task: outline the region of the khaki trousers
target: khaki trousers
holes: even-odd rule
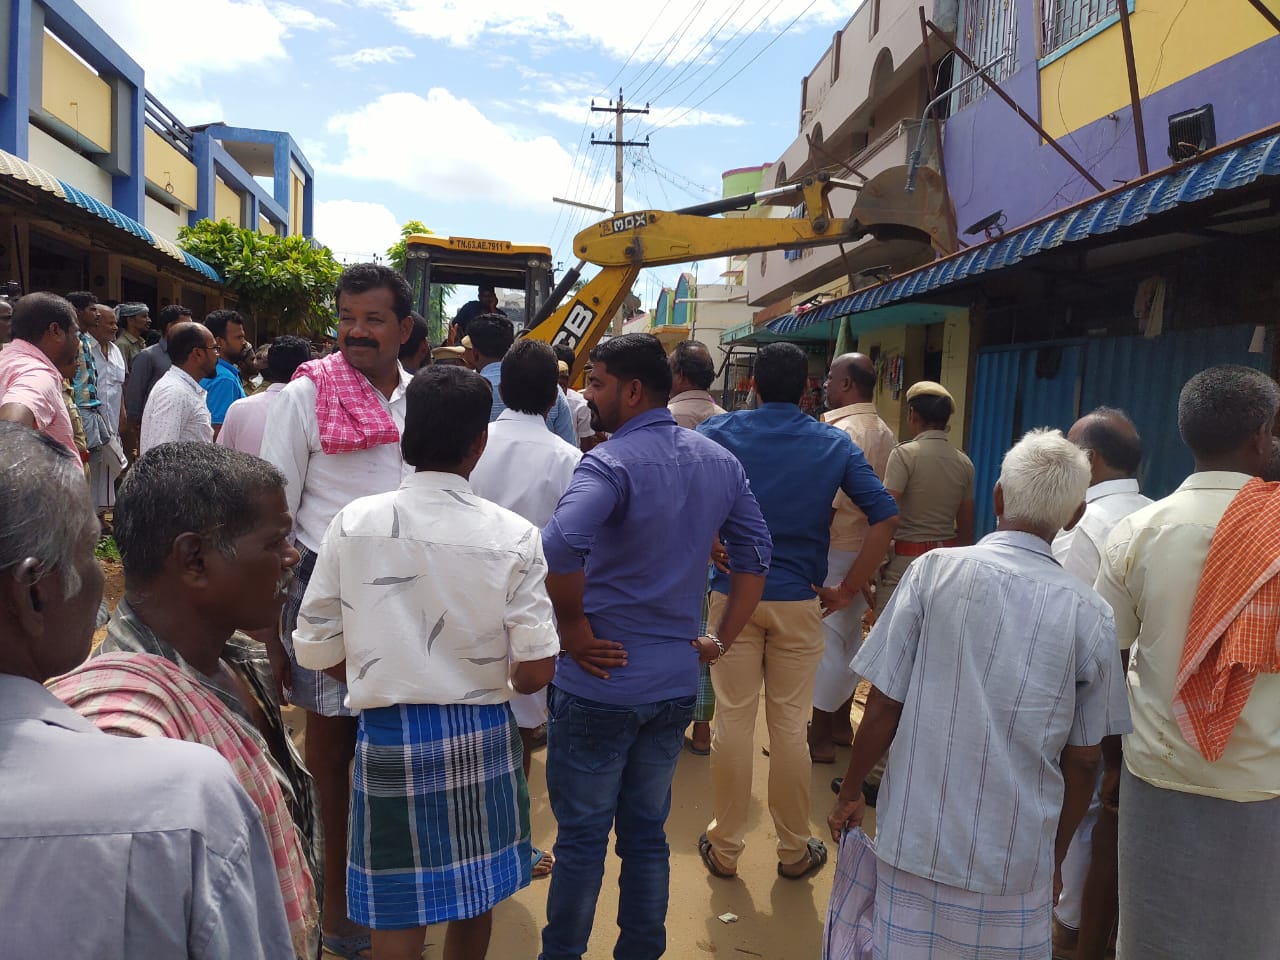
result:
[[[811,766],[807,737],[815,675],[825,649],[820,603],[816,599],[801,601],[762,601],[728,653],[711,670],[717,705],[711,745],[711,772],[714,818],[706,830],[718,860],[726,869],[734,869],[743,850],[752,796],[752,773],[755,754],[754,734],[761,690],[763,686],[769,743],[768,806],[776,829],[778,861],[788,864],[799,862],[806,854],[810,830],[810,788]],[[715,591],[710,596],[709,622],[718,623],[728,598]]]

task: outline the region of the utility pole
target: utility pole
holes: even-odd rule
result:
[[[620,88],[616,107],[611,100],[609,107],[597,107],[592,100],[591,108],[592,112],[604,112],[616,114],[615,135],[613,139],[597,139],[592,136],[591,145],[611,145],[615,147],[615,197],[614,214],[623,213],[623,148],[629,146],[649,147],[648,135],[644,141],[623,141],[623,120],[625,114],[648,114],[649,110],[647,102],[644,108],[629,108],[624,105],[623,92]]]

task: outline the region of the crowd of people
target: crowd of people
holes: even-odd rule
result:
[[[446,960],[485,957],[497,904],[546,876],[546,924],[525,955],[558,960],[587,954],[612,833],[621,870],[615,957],[642,960],[667,953],[672,782],[684,749],[709,758],[711,820],[693,846],[713,883],[735,881],[748,838],[761,699],[778,882],[803,882],[829,864],[827,841],[811,834],[811,769],[850,751],[826,824],[837,854],[822,955],[844,958],[1178,958],[1274,956],[1280,923],[1267,901],[1280,870],[1267,838],[1280,824],[1280,465],[1274,433],[1280,385],[1252,368],[1215,366],[1192,377],[1170,415],[1196,466],[1174,494],[1153,503],[1139,491],[1143,442],[1124,411],[1099,407],[1063,432],[1033,428],[1006,453],[994,491],[974,490],[974,467],[949,434],[957,406],[942,384],[921,380],[905,391],[907,438],[880,417],[877,364],[858,352],[831,361],[821,420],[803,412],[810,358],[785,342],[758,350],[753,409],[725,412],[709,392],[716,371],[708,348],[634,333],[602,341],[588,356],[520,337],[487,290],[434,348],[401,274],[363,263],[341,274],[331,352],[288,334],[255,352],[239,313],[164,306],[151,346],[144,304],[102,305],[89,293],[33,293],[0,305],[0,892],[19,923],[7,927],[5,956],[419,958],[429,926],[447,922]],[[95,646],[104,582],[94,552],[105,530],[118,546],[125,588]],[[555,836],[534,837],[530,819],[530,755],[543,744]],[[974,499],[990,496],[998,528],[976,540]],[[304,749],[296,750],[286,706],[305,715]],[[876,808],[874,839],[861,829],[867,807]]]

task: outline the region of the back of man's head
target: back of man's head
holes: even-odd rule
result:
[[[672,384],[672,375],[669,361],[661,342],[651,334],[633,333],[615,337],[596,346],[590,353],[590,360],[603,364],[608,375],[624,382],[638,380],[653,403],[664,405],[669,401]]]
[[[709,351],[703,342],[687,340],[677,344],[670,357],[670,363],[674,376],[682,376],[694,389],[706,391],[710,389],[715,376],[715,367]]]
[[[216,444],[192,442],[170,442],[153,447],[134,462],[120,488],[113,515],[114,535],[120,552],[126,583],[133,588],[147,585],[163,573],[176,539],[185,533],[197,533],[205,543],[228,558],[235,559],[235,540],[252,530],[259,521],[259,500],[262,494],[284,489],[285,479],[278,469],[262,459]]]
[[[806,354],[794,344],[780,342],[766,345],[757,352],[754,367],[754,379],[761,402],[799,404],[807,385],[808,373],[808,360]]]
[[[412,327],[408,339],[401,345],[398,358],[402,361],[413,360],[427,341],[429,330],[426,318],[416,311],[411,311]]]
[[[558,363],[553,350],[545,343],[523,338],[511,347],[502,361],[499,391],[507,408],[526,414],[545,415],[557,401],[559,376]]]
[[[406,392],[406,415],[401,447],[404,461],[418,469],[450,470],[461,465],[467,458],[476,440],[487,431],[492,404],[492,392],[489,382],[477,373],[456,365],[431,365],[415,375]]]
[[[402,320],[411,314],[413,307],[413,291],[401,273],[385,265],[372,263],[358,263],[346,267],[338,279],[335,289],[334,302],[338,304],[343,294],[358,294],[381,288],[387,289],[392,294],[393,306],[396,317]]]
[[[566,344],[562,343],[558,343],[553,346],[554,353],[558,361],[566,363],[572,369],[576,359],[576,355],[573,349]]]
[[[1083,450],[1090,451],[1115,473],[1128,478],[1136,476],[1142,459],[1142,443],[1136,428],[1129,416],[1122,410],[1106,407],[1099,407],[1083,418],[1078,431],[1072,430],[1076,435],[1071,439]]]
[[[304,338],[290,335],[284,335],[275,339],[268,348],[266,366],[264,377],[271,382],[280,383],[290,383],[297,368],[311,359],[311,346]]]
[[[185,365],[194,351],[204,347],[206,343],[205,336],[207,329],[204,325],[196,322],[180,322],[171,327],[170,334],[168,338],[168,352],[172,363],[180,367]]]
[[[1071,521],[1083,502],[1090,480],[1090,469],[1084,451],[1066,439],[1059,430],[1037,429],[1029,432],[1007,452],[1002,462],[999,480],[1004,507],[1001,519],[1006,524],[1013,524],[1050,538]]]
[[[1197,460],[1215,460],[1239,451],[1264,429],[1270,430],[1280,407],[1280,389],[1272,378],[1257,370],[1239,365],[1223,365],[1207,369],[1193,376],[1182,388],[1178,406],[1178,428],[1183,441]]]
[[[34,292],[21,297],[14,308],[11,323],[12,337],[16,339],[38,344],[45,335],[50,326],[54,324],[67,331],[76,319],[75,309],[68,300],[55,294],[43,292]]]
[[[161,335],[167,337],[168,329],[174,324],[194,317],[191,309],[180,304],[169,304],[161,309],[156,322]]]
[[[490,361],[501,360],[514,343],[514,326],[507,317],[497,314],[482,314],[473,318],[467,328],[467,334],[476,353]]]
[[[228,335],[227,330],[230,325],[244,326],[244,319],[237,311],[225,309],[214,311],[208,314],[204,321],[204,326],[217,338],[225,340]]]

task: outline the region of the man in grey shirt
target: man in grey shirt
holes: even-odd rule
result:
[[[271,851],[256,810],[221,757],[203,746],[165,739],[124,739],[105,735],[46,691],[43,682],[74,667],[87,655],[104,581],[94,555],[98,526],[78,461],[62,448],[21,425],[0,422],[0,503],[23,505],[0,515],[0,784],[0,899],[8,917],[1,951],[5,957],[92,957],[96,960],[132,960],[140,957],[283,960],[294,956]]]

